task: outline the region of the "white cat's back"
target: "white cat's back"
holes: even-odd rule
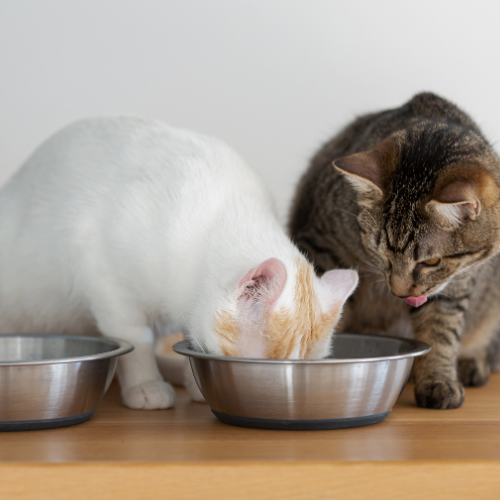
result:
[[[203,186],[216,188],[226,181],[248,187],[255,186],[260,189],[260,181],[235,152],[220,140],[200,134],[171,127],[159,121],[128,117],[86,119],[65,127],[43,143],[30,157],[2,191],[2,200],[8,192],[15,193],[18,205],[26,207],[26,202],[36,193],[50,192],[51,199],[35,198],[35,203],[54,207],[58,202],[67,202],[68,197],[78,193],[94,196],[88,201],[102,199],[103,194],[112,196],[123,185],[131,187],[131,182],[138,181],[154,189],[155,185],[167,195],[180,198],[184,195],[178,188],[184,185],[191,190],[200,185],[199,194],[203,195]]]
[[[260,209],[272,210],[272,204],[260,181],[233,150],[217,139],[170,127],[160,122],[131,118],[100,118],[80,121],[61,130],[40,146],[0,193],[0,317],[3,321],[1,330],[29,330],[32,326],[49,331],[63,331],[73,324],[76,331],[87,329],[92,321],[88,299],[101,284],[112,287],[113,283],[105,283],[106,277],[122,281],[115,288],[145,295],[130,297],[131,302],[141,300],[150,305],[153,300],[165,300],[164,290],[152,290],[149,284],[160,283],[159,275],[179,283],[172,300],[173,304],[189,294],[196,280],[196,252],[203,251],[210,234],[207,230],[218,212],[227,210],[237,192],[243,208],[257,199]],[[243,215],[234,209],[229,216],[236,225]],[[193,275],[177,276],[180,269]]]

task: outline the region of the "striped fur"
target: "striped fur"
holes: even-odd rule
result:
[[[290,217],[290,231],[294,240],[320,273],[336,267],[352,267],[360,272],[360,286],[349,301],[339,331],[414,335],[432,346],[431,353],[416,362],[414,371],[416,400],[420,406],[435,408],[456,408],[462,404],[464,397],[463,385],[481,385],[487,382],[490,371],[499,369],[500,292],[500,163],[496,154],[471,118],[454,105],[432,93],[418,95],[399,108],[363,116],[357,119],[319,150],[298,186]],[[410,308],[400,297],[428,297],[427,303],[416,309]],[[439,259],[439,264],[431,266],[424,263]]]

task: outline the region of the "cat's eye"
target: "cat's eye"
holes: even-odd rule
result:
[[[423,261],[422,264],[424,264],[426,266],[437,266],[441,261],[441,259],[436,257]]]

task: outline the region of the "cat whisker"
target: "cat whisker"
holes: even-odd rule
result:
[[[385,276],[384,275],[380,269],[373,265],[368,264],[370,263],[365,262],[363,263],[369,267],[364,268],[360,268],[360,270],[361,270],[374,274],[381,276]]]
[[[369,271],[365,274],[360,274],[359,277],[362,278],[371,278],[381,276],[373,272]]]
[[[366,265],[370,267],[372,267],[378,270],[379,269],[373,262],[365,260],[367,259],[363,257],[362,258],[359,254],[357,257]]]
[[[384,276],[384,275],[381,271],[376,268],[360,268],[363,270],[369,273],[379,276]]]
[[[346,213],[353,216],[354,218],[358,219],[358,216],[346,210],[336,207],[335,207],[336,209]]]
[[[185,317],[181,311],[181,316],[186,327],[190,334],[191,340],[192,340],[196,343],[198,348],[198,352],[205,352],[204,348],[203,347],[198,338],[197,338]]]
[[[452,297],[442,292],[437,292],[439,293],[432,294],[437,297],[438,296],[443,296],[451,300],[457,302],[455,301],[457,300]]]
[[[370,212],[366,210],[365,211],[370,217],[374,223],[375,224],[377,224],[377,222]],[[352,198],[347,198],[357,204],[362,210],[363,208],[360,204],[360,203],[356,201],[356,200]]]
[[[353,216],[357,220],[358,220],[358,216],[350,212],[340,208],[336,207],[336,209],[346,213]],[[369,224],[368,225],[375,233],[375,228]]]

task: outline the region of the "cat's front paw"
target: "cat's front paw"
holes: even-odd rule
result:
[[[461,383],[456,381],[443,379],[439,380],[431,380],[427,379],[419,382],[415,385],[415,395],[417,404],[422,407],[436,409],[452,409],[460,407],[463,403],[464,399],[464,389]]]
[[[123,401],[126,406],[132,409],[144,409],[149,410],[170,408],[174,405],[175,399],[175,393],[173,388],[168,382],[158,381],[149,381],[134,387],[124,389],[122,392]]]

